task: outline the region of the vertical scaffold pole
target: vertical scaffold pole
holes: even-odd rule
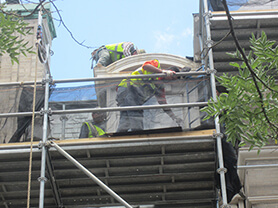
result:
[[[202,3],[204,7],[203,12],[204,10],[204,14],[199,14],[204,16],[200,17],[205,19],[204,20],[206,33],[206,39],[208,50],[209,69],[211,70],[210,76],[211,84],[212,96],[215,102],[217,99],[216,89],[215,74],[213,56],[211,46],[212,46],[211,39],[210,25],[208,5],[208,1],[206,0],[200,0],[200,4],[202,1]],[[224,166],[223,154],[222,145],[221,134],[220,129],[219,118],[218,115],[215,119],[216,136],[217,140],[217,150],[219,163],[219,167],[217,171],[220,175],[221,190],[223,203],[222,207],[228,207],[227,200],[226,184],[225,177],[226,168]]]
[[[46,74],[45,93],[44,107],[43,114],[43,135],[41,144],[41,174],[39,178],[40,184],[40,191],[39,204],[39,208],[43,208],[44,206],[44,189],[46,180],[47,180],[45,176],[46,164],[46,146],[45,146],[47,139],[48,118],[48,108],[49,104],[48,100],[49,96],[49,73]]]
[[[44,195],[45,183],[47,180],[45,176],[46,166],[46,155],[47,153],[45,143],[46,145],[48,130],[47,132],[48,127],[48,123],[49,105],[49,92],[50,78],[50,74],[49,70],[46,70],[45,81],[45,93],[43,113],[43,130],[42,141],[40,142],[41,150],[41,169],[40,176],[38,179],[40,183],[39,204],[39,208],[43,208],[44,206]],[[42,13],[41,8],[38,14],[38,20],[37,39],[37,43],[36,43],[38,50],[38,56],[41,56],[39,49],[40,45],[43,44],[42,38],[43,34],[42,27]],[[41,63],[46,67],[46,63],[47,61],[42,62],[40,58]],[[46,61],[48,58],[48,54],[46,54]]]

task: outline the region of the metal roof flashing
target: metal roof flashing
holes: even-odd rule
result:
[[[272,9],[270,10],[245,10],[231,11],[230,13],[235,20],[246,19],[265,19],[274,18],[278,18],[278,10],[276,9]],[[217,11],[211,13],[212,15],[212,21],[215,20],[227,20],[226,12],[224,11]]]

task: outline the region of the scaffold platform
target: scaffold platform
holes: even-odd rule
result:
[[[215,176],[217,165],[216,140],[214,136],[215,130],[189,131],[147,134],[119,136],[104,138],[62,140],[52,140],[59,146],[132,206],[137,207],[150,207],[161,208],[188,207],[208,208],[215,207],[216,199]],[[54,147],[48,147],[46,157],[46,178],[44,198],[44,207],[115,207],[124,207],[112,197],[61,154]],[[0,208],[13,208],[26,207],[27,201],[30,149],[30,142],[18,143],[0,144]],[[31,207],[38,207],[39,201],[40,179],[41,157],[40,142],[33,142],[30,202]]]

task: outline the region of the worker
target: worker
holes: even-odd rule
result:
[[[126,57],[138,54],[137,49],[132,42],[123,42],[119,43],[101,46],[100,48],[94,50],[91,55],[92,55],[92,67],[90,68],[93,68],[93,63],[95,60],[96,64],[97,69],[98,68],[105,67],[112,63],[125,57]],[[140,50],[141,53],[145,52],[144,50]]]
[[[92,114],[91,114],[93,119],[92,121],[84,122],[82,125],[80,132],[79,138],[90,138],[104,136],[105,134],[104,127],[106,119],[105,113],[99,112],[92,112]]]
[[[96,66],[94,67],[94,71],[102,69],[112,63],[122,58],[138,54],[139,53],[145,53],[145,49],[137,49],[132,42],[122,42],[122,43],[106,45],[101,47],[97,49],[92,52],[92,69],[93,67],[94,60],[96,62]],[[102,83],[96,82],[95,85],[95,89],[97,94],[98,100],[98,105],[102,107],[106,107],[107,97],[106,86],[107,85]]]
[[[165,78],[145,78],[148,80],[138,79],[123,79],[118,86],[117,93],[117,99],[118,106],[122,107],[129,106],[138,106],[142,105],[146,102],[152,97],[155,96],[159,104],[167,104],[165,96],[165,92],[164,88],[162,84],[157,83],[158,80],[165,79],[169,80],[176,79],[173,75],[176,73],[172,70],[165,70],[160,68],[160,64],[158,60],[152,60],[144,63],[141,68],[135,71],[131,74],[132,76],[157,73],[163,73],[167,75]],[[143,110],[131,110],[127,111],[120,111],[120,118],[118,127],[117,132],[138,131],[143,130]],[[182,125],[182,119],[176,117],[170,108],[166,108],[168,109],[163,109],[178,125]],[[179,69],[176,70],[179,71]]]

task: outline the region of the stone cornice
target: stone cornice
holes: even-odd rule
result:
[[[121,59],[102,69],[98,70],[95,71],[95,76],[100,77],[105,77],[118,74],[129,73],[139,68],[144,62],[149,60],[158,59],[161,65],[161,68],[166,68],[170,66],[185,67],[185,66],[190,67],[193,69],[191,70],[196,70],[200,65],[188,59],[183,57],[170,54],[158,53],[147,53],[143,54],[140,54],[133,56],[128,57]]]

